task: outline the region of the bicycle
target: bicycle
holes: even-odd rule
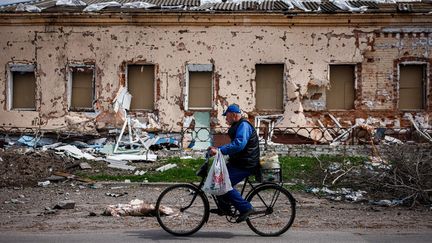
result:
[[[208,221],[210,213],[210,205],[209,200],[205,192],[201,189],[204,184],[209,166],[209,157],[206,153],[206,159],[204,164],[202,164],[196,175],[202,178],[198,186],[193,183],[177,184],[169,187],[164,190],[157,199],[156,208],[156,213],[157,221],[164,230],[173,235],[178,236],[187,236],[195,233]],[[249,217],[246,222],[250,229],[257,234],[263,236],[277,236],[286,232],[291,226],[295,217],[296,201],[289,191],[283,187],[283,181],[280,171],[278,176],[280,180],[277,182],[259,182],[257,186],[247,177],[245,177],[241,192],[242,197],[248,184],[251,188],[245,198],[251,203],[255,210]],[[231,205],[232,210],[225,216],[228,222],[234,223],[238,213]],[[214,195],[211,195],[218,209],[220,209],[218,201]]]

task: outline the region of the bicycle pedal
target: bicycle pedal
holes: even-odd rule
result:
[[[226,218],[228,222],[232,223],[236,223],[237,216],[233,215],[227,215]]]

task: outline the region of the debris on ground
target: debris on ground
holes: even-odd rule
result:
[[[134,175],[139,175],[139,176],[143,175],[147,173],[147,171],[141,170],[136,170],[134,173]]]
[[[108,205],[105,209],[103,213],[103,215],[108,216],[113,216],[117,217],[122,216],[149,216],[155,212],[155,208],[154,204],[150,204],[146,203],[145,204],[143,200],[135,199],[126,204]]]
[[[156,169],[156,171],[162,172],[173,168],[177,167],[177,165],[172,163],[168,163],[170,164],[167,164]]]
[[[103,163],[110,168],[127,171],[131,173],[137,169],[136,162],[157,162],[158,156],[155,151],[162,153],[168,150],[179,149],[182,134],[176,133],[172,134],[168,133],[159,134],[155,131],[159,131],[157,118],[154,114],[150,114],[145,118],[132,118],[127,114],[132,96],[128,93],[126,88],[121,86],[113,103],[114,109],[123,123],[122,129],[112,129],[114,133],[104,137],[96,137],[100,134],[86,135],[77,134],[74,136],[60,138],[59,134],[42,134],[38,133],[27,135],[0,134],[0,186],[23,186],[34,185],[47,186],[47,181],[53,182],[50,177],[54,171],[73,172],[77,170],[76,166],[82,170],[92,170],[93,162]],[[79,120],[70,122],[79,128]],[[135,172],[140,176],[146,172]]]
[[[369,203],[373,205],[386,206],[393,206],[402,205],[404,203],[403,200],[399,200],[397,199],[389,200],[386,199],[382,200],[370,200]]]
[[[108,162],[108,167],[113,168],[125,170],[129,170],[132,171],[136,169],[136,167],[134,166],[127,165],[127,162],[121,160],[109,159],[107,158],[103,160],[107,162]]]
[[[81,162],[79,165],[81,169],[86,170],[87,169],[91,169],[92,167],[86,162]]]
[[[125,195],[129,193],[126,192],[122,193],[114,193],[109,192],[105,193],[106,196],[115,197],[120,197]]]
[[[64,200],[62,201],[61,201],[53,207],[55,208],[53,209],[74,209],[75,207],[75,201],[69,200]]]
[[[412,151],[412,147],[405,145],[393,145],[384,151],[385,156],[377,153],[361,161],[353,162],[348,159],[339,162],[329,161],[324,161],[316,156],[321,170],[309,178],[316,187],[306,190],[316,194],[323,195],[327,198],[338,201],[342,200],[349,201],[364,201],[366,193],[370,204],[390,206],[399,205],[411,206],[420,205],[428,205],[432,204],[432,163],[429,159],[428,155]],[[351,189],[346,189],[350,187],[356,187]]]
[[[94,181],[90,179],[76,176],[72,174],[63,172],[59,172],[60,171],[52,173],[57,176],[62,176],[66,178],[75,180],[87,183],[93,183]]]
[[[43,211],[40,215],[39,213],[40,216],[45,215],[53,214],[57,213],[57,210],[53,209],[49,207],[45,207],[44,213]]]
[[[310,188],[305,191],[307,192],[311,192],[318,195],[324,195],[324,197],[335,201],[342,201],[359,202],[364,201],[366,200],[365,196],[368,192],[360,190],[355,191],[350,188],[342,188],[334,190],[332,190],[326,187],[321,187],[323,188]]]
[[[45,187],[49,185],[50,183],[50,182],[48,179],[47,181],[39,182],[38,181],[38,186]]]
[[[12,148],[2,149],[1,154],[3,161],[0,161],[0,187],[11,186],[31,186],[38,185],[38,182],[45,182],[40,184],[42,185],[46,184],[47,178],[51,176],[54,171],[65,171],[69,166],[73,166],[75,163],[74,159],[62,156],[57,154],[53,151],[44,151],[32,150],[27,153],[23,153],[22,147],[14,147]]]

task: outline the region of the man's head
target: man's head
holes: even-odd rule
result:
[[[235,122],[239,121],[241,118],[241,111],[238,105],[236,104],[230,104],[222,115],[226,117],[226,122],[230,125],[231,125]]]

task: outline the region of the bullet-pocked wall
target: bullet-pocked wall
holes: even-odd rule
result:
[[[123,123],[113,110],[112,103],[120,87],[128,83],[128,65],[149,65],[154,72],[153,107],[129,112],[134,116],[147,118],[150,113],[163,131],[180,131],[184,117],[198,111],[211,111],[211,126],[226,126],[222,113],[228,104],[236,102],[249,117],[266,114],[283,114],[284,118],[278,126],[317,126],[317,119],[330,124],[327,114],[333,114],[346,124],[353,124],[357,118],[374,117],[385,125],[399,126],[405,112],[412,112],[428,121],[431,108],[430,84],[432,28],[416,28],[409,26],[394,28],[379,26],[361,27],[331,24],[315,25],[296,25],[290,24],[266,25],[264,15],[261,24],[226,24],[152,25],[112,24],[108,21],[102,25],[56,24],[7,25],[3,23],[0,27],[0,45],[1,51],[0,74],[0,126],[37,127],[44,129],[72,129],[71,124],[93,119],[97,128],[103,128],[115,125],[119,126]],[[188,107],[186,101],[190,92],[188,67],[191,63],[210,67],[212,105],[201,109]],[[418,87],[404,87],[403,102],[409,102],[410,95],[415,95],[416,90],[422,92],[421,105],[410,109],[400,109],[400,90],[399,79],[406,65],[414,67],[406,72],[424,72]],[[33,71],[35,75],[35,101],[33,107],[16,107],[13,100],[27,93],[16,89],[20,86],[15,75]],[[275,70],[282,70],[281,85],[275,88],[257,85],[257,66],[261,64],[277,65]],[[265,90],[260,94],[263,98],[268,90],[268,99],[275,99],[271,92],[282,89],[280,100],[281,108],[257,108],[257,88]],[[74,92],[90,92],[93,91],[89,109],[73,109],[70,95]],[[79,73],[80,68],[91,73],[78,80],[90,80],[83,86],[75,85],[73,69]],[[342,99],[331,97],[331,88],[341,87]],[[338,73],[348,78],[338,84]],[[334,102],[335,107],[329,107],[329,102]],[[338,108],[338,101],[345,104]]]

